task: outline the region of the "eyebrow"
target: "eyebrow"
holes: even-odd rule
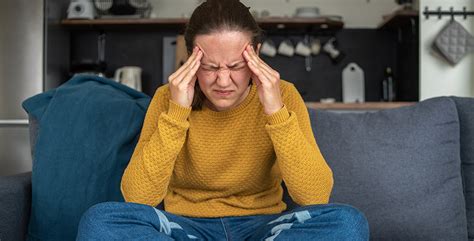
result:
[[[240,60],[238,61],[237,61],[230,65],[227,65],[227,67],[234,67],[239,64],[242,63],[246,62],[244,61],[246,60]],[[211,63],[202,63],[202,65],[206,65],[212,67],[216,67],[216,65]]]

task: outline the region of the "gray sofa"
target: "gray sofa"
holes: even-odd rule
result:
[[[362,211],[369,221],[371,240],[401,240],[405,241],[434,240],[474,240],[474,98],[440,97],[420,102],[413,106],[373,112],[353,113],[338,113],[330,111],[309,109],[314,135],[322,152],[333,171],[335,183],[330,202],[348,203]],[[31,172],[0,178],[0,241],[24,240],[26,236],[31,203]],[[290,210],[297,205],[291,201],[285,189],[284,199]]]

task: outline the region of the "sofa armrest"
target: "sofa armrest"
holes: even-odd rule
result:
[[[31,206],[31,172],[30,172],[9,176],[0,176],[0,240],[25,240],[27,232]]]

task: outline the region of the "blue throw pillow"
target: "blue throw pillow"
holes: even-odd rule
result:
[[[371,240],[398,240],[403,241],[438,240],[467,240],[466,212],[461,175],[460,144],[460,129],[458,115],[455,103],[450,98],[440,97],[420,102],[413,106],[367,113],[337,113],[320,110],[311,112],[313,130],[321,151],[333,171],[335,184],[329,202],[347,203],[353,205],[365,214],[369,222]]]
[[[28,234],[28,240],[75,240],[79,221],[83,213],[94,204],[107,201],[124,201],[119,187],[121,178],[136,145],[150,99],[150,97],[111,80],[94,76],[78,75],[58,88],[31,97],[23,102],[23,107],[33,120],[37,120],[38,130],[35,140],[32,176],[32,203]]]

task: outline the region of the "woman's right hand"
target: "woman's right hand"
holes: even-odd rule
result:
[[[188,59],[177,71],[170,75],[168,79],[171,97],[170,96],[171,100],[180,105],[184,107],[191,107],[194,96],[194,88],[197,77],[196,78],[196,73],[199,68],[201,63],[200,61],[203,55],[202,51],[197,47],[194,47],[192,55]]]

